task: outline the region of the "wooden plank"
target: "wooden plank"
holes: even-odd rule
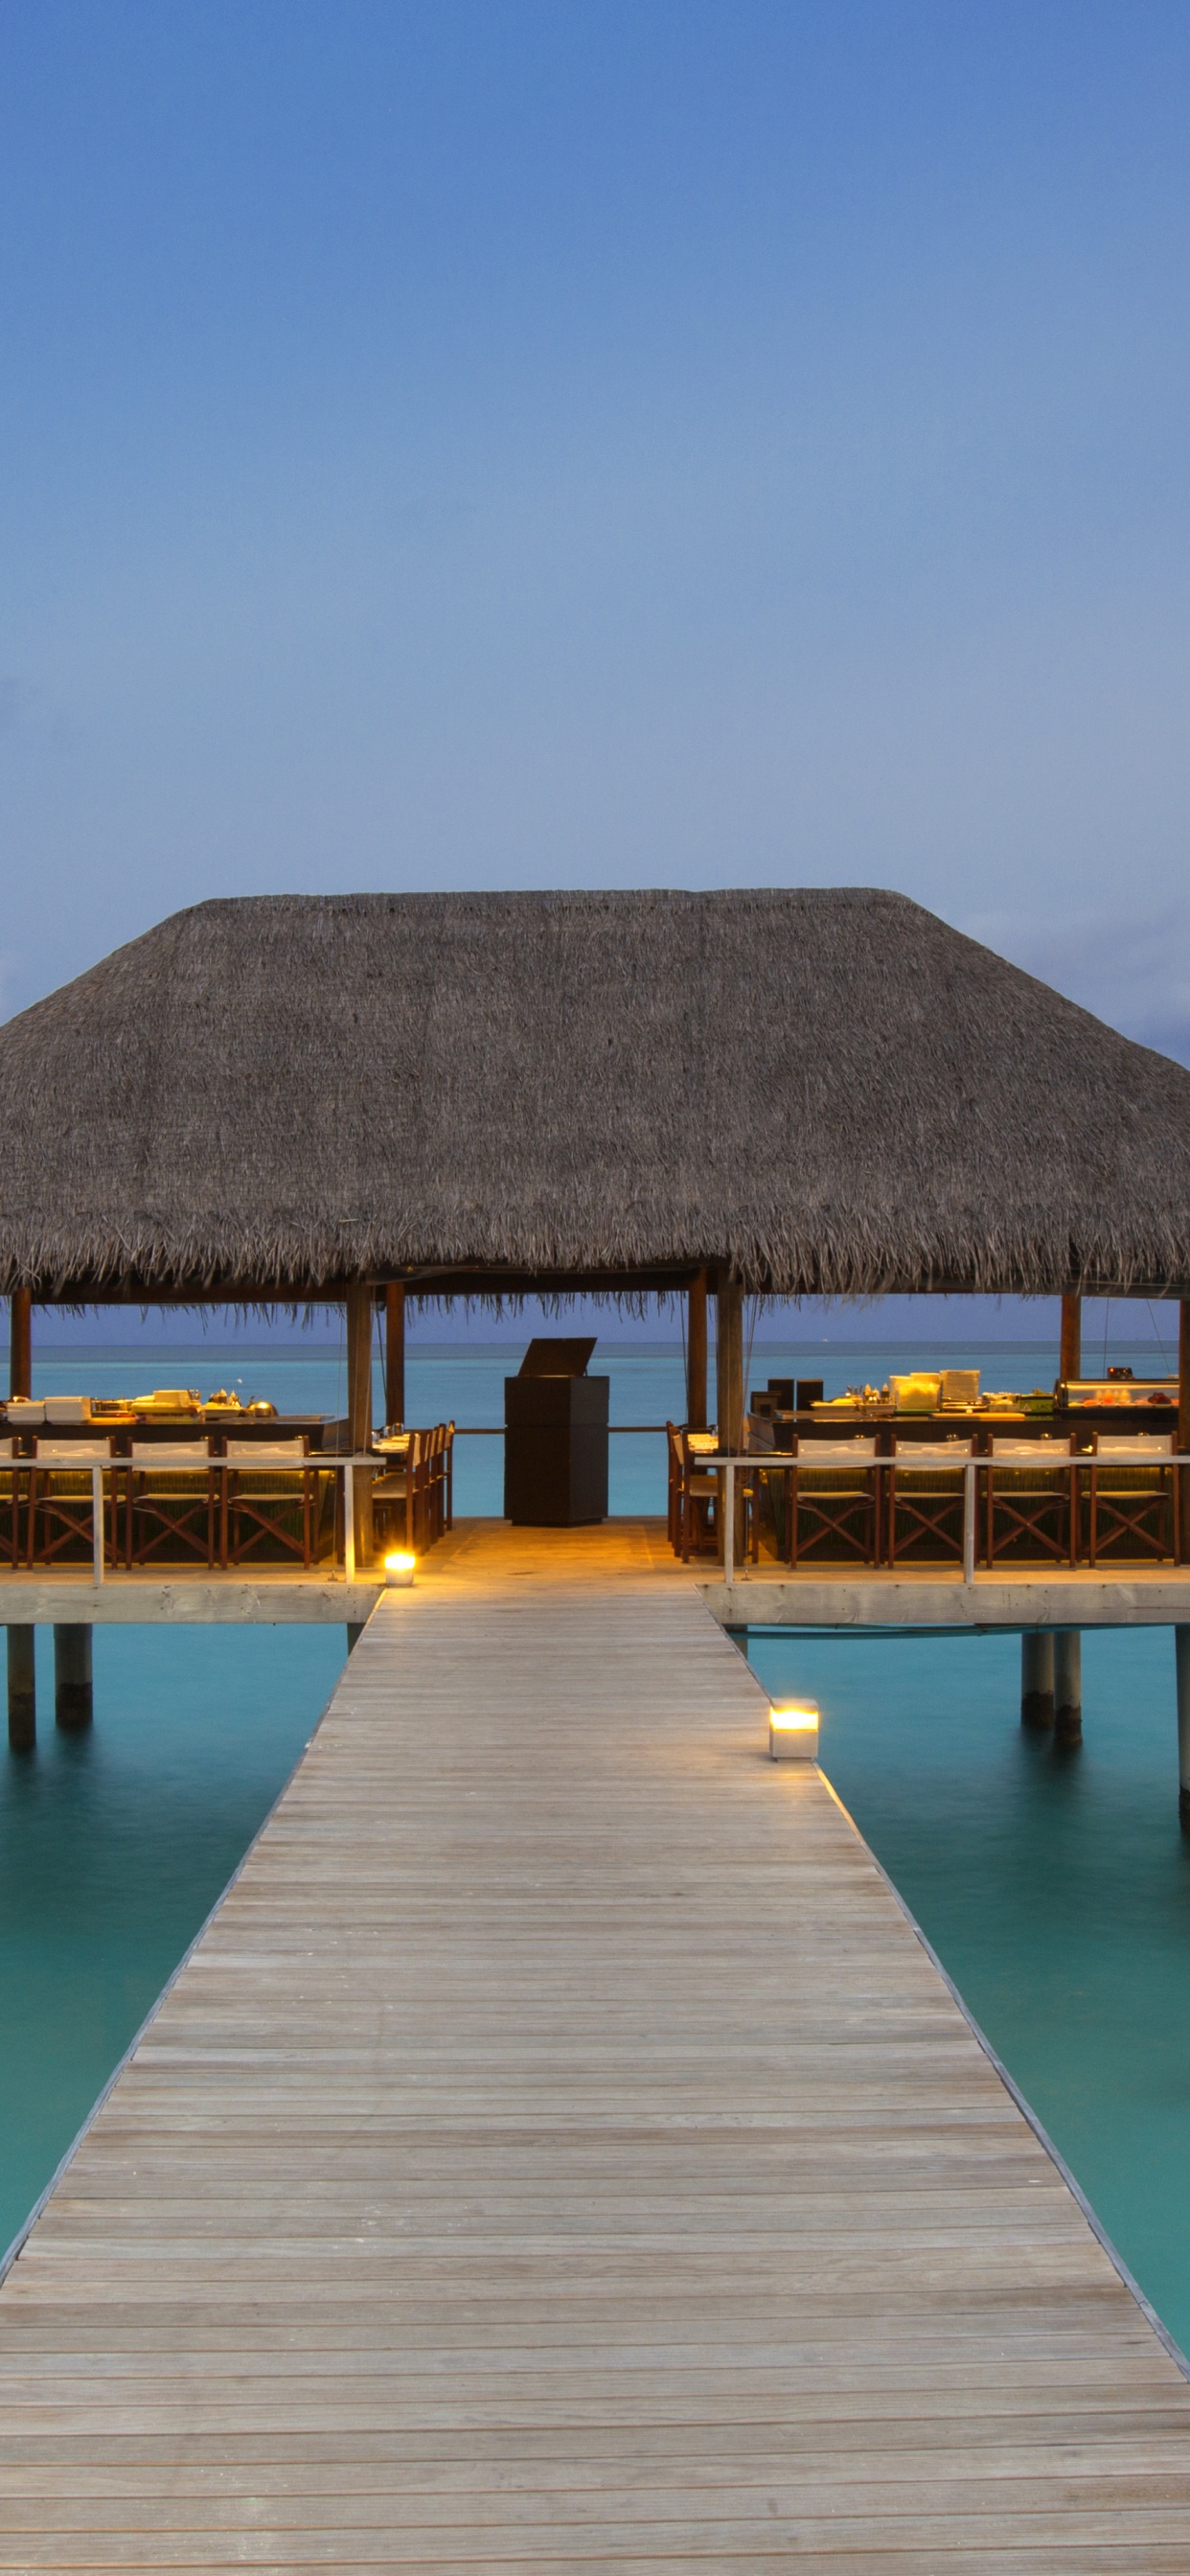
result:
[[[766,1760],[765,1702],[743,1661],[641,1526],[598,1533],[462,1532],[432,1558],[413,1592],[383,1599],[282,1805],[72,2160],[0,2293],[0,2568],[671,2568],[882,2570],[1179,2570],[1190,2561],[1190,2389],[991,2065],[856,1835],[815,1773]]]

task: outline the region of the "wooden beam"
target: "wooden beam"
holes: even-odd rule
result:
[[[707,1273],[705,1267],[697,1272],[689,1287],[688,1298],[686,1420],[688,1429],[704,1430],[707,1422],[707,1372],[708,1350],[707,1323]]]
[[[724,1271],[719,1274],[716,1295],[716,1362],[718,1443],[721,1449],[738,1455],[742,1447],[744,1402],[743,1333],[743,1286]],[[737,1489],[734,1538],[735,1560],[739,1563],[744,1541],[744,1498]],[[723,1530],[720,1525],[720,1552],[722,1556]]]
[[[1190,1299],[1184,1298],[1180,1301],[1179,1320],[1179,1379],[1177,1447],[1181,1454],[1190,1453]],[[1179,1490],[1179,1534],[1178,1557],[1183,1564],[1190,1559],[1190,1469],[1178,1469],[1177,1474]]]
[[[346,1298],[347,1412],[351,1448],[358,1452],[371,1448],[373,1421],[372,1377],[374,1292],[369,1283],[349,1287]]]
[[[371,1450],[373,1431],[372,1357],[375,1293],[371,1283],[357,1283],[348,1288],[346,1298],[347,1396],[348,1436],[351,1450],[357,1454]],[[353,1477],[354,1526],[357,1561],[362,1568],[370,1564],[373,1552],[371,1501],[371,1476],[361,1469]]]
[[[1082,1376],[1081,1353],[1081,1296],[1076,1293],[1065,1293],[1061,1299],[1061,1322],[1059,1376],[1063,1383],[1078,1379]]]
[[[391,1425],[404,1425],[405,1415],[405,1286],[401,1283],[389,1282],[385,1294],[385,1388],[386,1422]]]
[[[13,1291],[10,1302],[10,1397],[27,1397],[31,1396],[31,1317],[32,1301],[30,1289],[22,1288]]]
[[[738,1454],[741,1445],[744,1404],[743,1373],[743,1293],[741,1284],[724,1273],[720,1274],[716,1294],[717,1311],[716,1368],[718,1437],[721,1448]]]

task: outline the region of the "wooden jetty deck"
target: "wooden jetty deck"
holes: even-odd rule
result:
[[[651,1532],[621,1527],[593,1546],[472,1529],[440,1551],[413,1592],[384,1598],[290,1787],[66,2169],[0,2293],[0,2569],[563,2569],[821,2570],[825,2576],[1176,2569],[1190,2567],[1190,2388],[993,2066],[849,1821],[816,1773],[765,1759],[765,1703],[743,1661]]]

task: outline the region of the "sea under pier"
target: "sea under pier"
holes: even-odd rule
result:
[[[0,2568],[702,2567],[731,2572],[788,2561],[825,2570],[1182,2570],[1190,2559],[1190,2388],[1183,2370],[819,1772],[767,1760],[767,1700],[699,1588],[648,1523],[585,1533],[463,1525],[371,1617],[297,1773],[51,2190],[0,2291]]]

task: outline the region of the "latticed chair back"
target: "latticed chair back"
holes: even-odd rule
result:
[[[830,1561],[879,1562],[881,1536],[879,1478],[875,1437],[861,1436],[835,1440],[799,1439],[794,1455],[796,1464],[788,1479],[788,1560],[792,1566],[814,1554]]]
[[[1178,1476],[1171,1463],[1176,1445],[1172,1435],[1143,1434],[1098,1436],[1096,1448],[1080,1476],[1083,1492],[1080,1518],[1091,1566],[1105,1556],[1116,1561],[1177,1560],[1180,1554]]]
[[[312,1561],[313,1491],[316,1478],[310,1464],[308,1435],[278,1441],[226,1440],[222,1459],[218,1463],[222,1486],[221,1563],[237,1566],[253,1554],[271,1558],[298,1557],[307,1569]]]
[[[957,1563],[963,1562],[966,1494],[965,1468],[973,1453],[972,1439],[921,1441],[896,1439],[893,1445],[893,1464],[885,1473],[885,1557],[890,1565],[903,1561]],[[918,1472],[900,1472],[911,1467]]]
[[[211,1459],[206,1435],[168,1443],[133,1442],[119,1481],[123,1488],[124,1557],[128,1567],[160,1560],[182,1562],[197,1559],[212,1569],[218,1560],[220,1529],[219,1475]]]
[[[983,1525],[985,1562],[990,1565],[1000,1560],[1077,1562],[1076,1467],[1073,1462],[1071,1438],[1033,1439],[1005,1435],[992,1437],[991,1463],[983,1466],[984,1500]]]
[[[107,1465],[112,1455],[110,1438],[53,1439],[37,1438],[34,1445],[34,1462],[30,1471],[27,1532],[27,1563],[49,1564],[61,1559],[90,1559],[94,1553],[94,1529],[92,1471],[95,1465]],[[114,1498],[110,1505],[114,1520]]]

